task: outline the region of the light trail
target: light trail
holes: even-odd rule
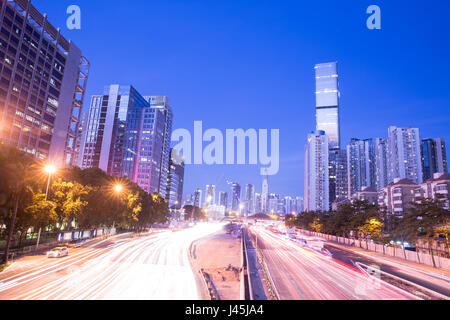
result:
[[[277,235],[261,227],[252,227],[251,231],[258,237],[258,242],[261,247],[266,265],[270,273],[281,300],[411,300],[415,300],[419,298],[407,292],[397,288],[381,280],[376,281],[356,269],[337,262],[332,259],[306,247],[301,246],[288,239]]]
[[[136,239],[108,239],[83,249],[79,249],[68,257],[57,260],[42,258],[36,259],[33,266],[24,271],[14,266],[6,273],[0,276],[0,300],[158,300],[178,300],[187,299],[196,300],[200,299],[197,283],[189,261],[189,248],[194,241],[214,233],[223,228],[223,224],[203,224],[178,232],[165,232],[153,234]]]

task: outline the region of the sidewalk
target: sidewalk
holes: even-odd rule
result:
[[[377,260],[386,264],[395,265],[401,266],[399,267],[416,269],[416,271],[420,271],[432,276],[445,280],[450,281],[450,270],[440,269],[406,260],[399,258],[383,255],[382,253],[367,251],[361,248],[357,247],[353,247],[335,243],[331,241],[327,241],[327,244],[335,247],[373,260]]]

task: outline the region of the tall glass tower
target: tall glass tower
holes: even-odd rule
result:
[[[329,139],[329,146],[330,150],[340,150],[340,131],[339,127],[340,123],[339,112],[339,102],[340,96],[338,80],[337,62],[319,64],[315,66],[316,80],[316,129],[319,131],[325,131]]]

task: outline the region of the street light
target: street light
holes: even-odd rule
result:
[[[55,174],[57,170],[55,166],[51,165],[47,165],[44,169],[44,170],[48,175],[48,180],[46,192],[45,200],[48,200],[48,196],[51,179],[52,175],[54,175]]]
[[[122,193],[123,189],[123,186],[119,184],[114,186],[114,191],[117,193]]]

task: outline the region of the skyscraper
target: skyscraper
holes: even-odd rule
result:
[[[194,193],[193,205],[196,207],[200,208],[204,207],[202,205],[202,191],[201,189],[197,189]]]
[[[208,185],[206,186],[205,201],[205,206],[206,208],[212,205],[215,205],[216,203],[216,186],[214,185]]]
[[[245,214],[247,215],[251,215],[255,213],[254,210],[254,196],[255,192],[254,187],[252,184],[248,184],[246,185],[245,202]]]
[[[233,183],[232,186],[232,210],[235,211],[240,211],[241,199],[241,186],[237,183]]]
[[[228,208],[228,193],[226,192],[220,192],[219,197],[219,205],[225,207],[226,211]]]
[[[339,102],[340,96],[338,78],[338,69],[337,62],[328,63],[315,65],[316,83],[316,131],[325,131],[325,132],[329,140],[329,150],[340,150],[340,131]]]
[[[308,135],[308,142],[305,148],[305,206],[307,211],[327,211],[330,209],[329,204],[329,152],[328,137],[324,131],[317,131]]]
[[[376,175],[375,173],[376,181],[376,188],[378,192],[383,188],[389,184],[388,179],[387,157],[388,151],[387,153],[388,144],[387,139],[377,138],[375,145],[375,161]]]
[[[391,183],[397,178],[408,179],[418,184],[422,183],[423,179],[421,149],[421,144],[419,132],[419,129],[415,128],[398,128],[393,126],[388,129],[387,161],[388,177],[388,182]]]
[[[264,176],[262,185],[261,204],[261,212],[263,213],[267,213],[268,211],[268,203],[269,189],[268,176]]]
[[[328,137],[329,151],[329,207],[331,208],[333,202],[346,198],[348,189],[347,174],[347,167],[346,150],[341,150],[340,135],[340,96],[339,85],[338,66],[337,62],[332,62],[315,65],[316,87],[316,130],[325,132]]]
[[[446,153],[446,148],[444,139],[439,138],[433,139],[427,139],[422,140],[421,145],[423,176],[424,181],[431,179],[435,173],[447,173],[448,169]]]
[[[125,177],[136,183],[148,193],[158,193],[166,199],[168,173],[165,177],[165,182],[161,183],[161,176],[165,165],[161,163],[166,161],[164,156],[166,127],[167,120],[165,112],[160,107],[152,107],[144,97],[137,92],[132,86],[111,85],[105,87],[103,96],[92,96],[86,131],[82,145],[82,153],[81,160],[82,168],[98,167],[113,176]]]
[[[156,120],[160,122],[160,123],[154,127],[162,131],[157,134],[162,136],[161,145],[161,160],[159,161],[160,169],[160,179],[159,183],[158,192],[162,197],[166,198],[167,183],[167,179],[169,172],[169,166],[171,147],[171,142],[173,119],[173,114],[172,110],[170,106],[168,97],[162,96],[146,96],[144,97],[149,103],[151,108],[154,109],[157,114]],[[147,119],[147,121],[153,121],[153,119]]]
[[[77,143],[78,128],[85,94],[90,65],[78,47],[72,42],[68,40],[47,20],[47,16],[41,14],[28,0],[14,1],[0,1],[0,21],[1,25],[0,42],[0,71],[1,75],[0,88],[0,142],[14,146],[38,159],[48,161],[60,167],[74,165],[74,156]]]
[[[370,187],[375,188],[376,184],[375,179],[375,152],[372,138],[363,140],[353,138],[347,148],[348,164],[348,196],[350,200],[355,193],[360,191],[365,187]]]
[[[182,199],[184,183],[185,160],[176,149],[172,149],[171,154],[169,166],[169,172],[167,186],[167,198],[170,208],[181,209],[182,203]]]

